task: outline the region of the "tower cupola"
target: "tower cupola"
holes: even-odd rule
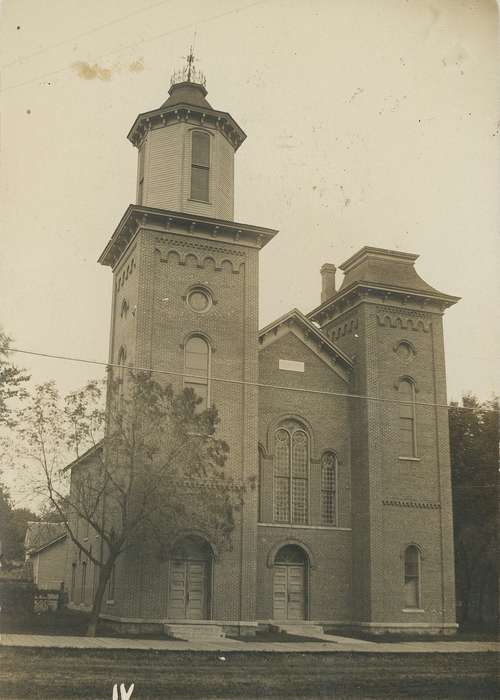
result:
[[[138,150],[137,204],[144,206],[206,216],[229,221],[234,220],[234,155],[246,136],[229,113],[213,109],[206,98],[207,94],[205,77],[194,67],[194,57],[191,49],[185,68],[173,75],[168,97],[160,108],[138,115],[128,135],[129,139]]]

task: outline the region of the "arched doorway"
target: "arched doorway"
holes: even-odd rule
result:
[[[285,545],[278,552],[275,558],[273,576],[273,619],[278,620],[305,620],[307,613],[307,573],[308,563],[307,556],[302,548],[296,545]]]
[[[212,560],[212,551],[208,543],[200,537],[194,536],[188,536],[177,543],[170,555],[168,604],[168,618],[173,619],[201,620],[209,618]]]

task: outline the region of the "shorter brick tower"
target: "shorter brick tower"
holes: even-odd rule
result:
[[[442,319],[444,310],[459,299],[439,292],[420,278],[413,267],[418,255],[365,247],[340,266],[345,275],[340,290],[330,287],[330,295],[308,317],[320,323],[324,333],[354,360],[351,408],[352,488],[352,623],[372,631],[401,630],[451,632],[455,630],[454,574],[449,442]]]

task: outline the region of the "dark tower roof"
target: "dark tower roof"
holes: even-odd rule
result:
[[[184,81],[179,83],[175,83],[170,87],[168,99],[162,104],[162,108],[183,104],[204,108],[213,109],[206,99],[207,91],[203,84],[192,82]]]

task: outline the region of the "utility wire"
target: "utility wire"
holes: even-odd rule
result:
[[[262,4],[268,0],[255,0],[254,2],[214,15],[205,18],[198,21],[190,22],[166,32],[163,32],[147,39],[143,39],[139,41],[101,54],[93,58],[94,61],[113,54],[122,52],[176,33],[212,21],[216,20],[235,13],[249,9],[257,5]],[[29,79],[23,82],[8,86],[0,90],[0,94],[9,91],[65,71],[72,67],[70,63],[61,68],[37,76]]]
[[[445,403],[439,403],[416,401],[403,401],[395,399],[356,394],[321,390],[317,389],[293,387],[257,382],[210,376],[208,381],[237,385],[271,389],[328,396],[334,396],[349,399],[354,399],[408,405],[416,405],[430,407],[475,411],[476,407],[455,406]],[[125,366],[121,364],[55,354],[45,353],[10,347],[7,351],[39,357],[76,362],[112,368],[126,369],[141,372],[154,373],[171,376],[182,377],[192,377],[189,373],[176,371],[135,366]],[[488,409],[488,412],[500,414],[500,410]]]
[[[120,16],[106,23],[90,29],[84,32],[62,41],[48,46],[43,47],[37,51],[20,57],[10,62],[0,66],[0,70],[4,70],[20,63],[24,63],[32,58],[48,51],[78,40],[87,36],[137,15],[151,10],[165,4],[171,4],[174,0],[162,0],[159,2],[147,6],[125,15]]]

